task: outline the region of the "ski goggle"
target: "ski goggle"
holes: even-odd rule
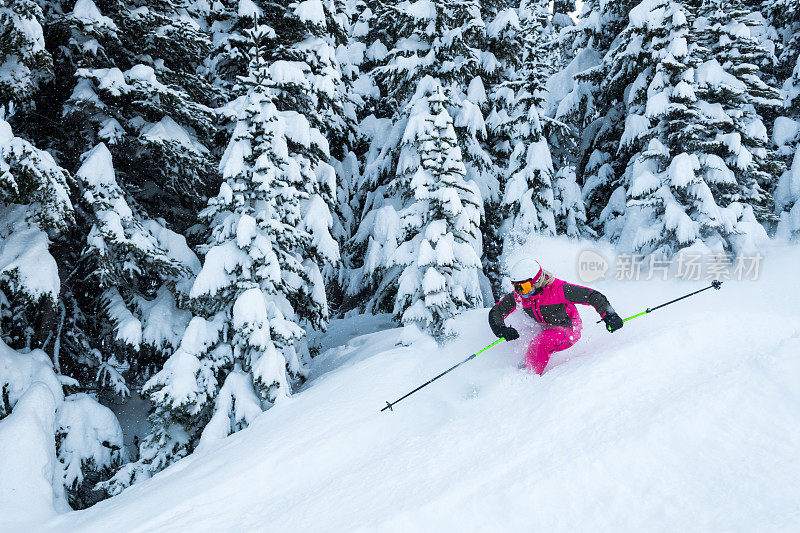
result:
[[[514,282],[512,283],[514,290],[518,293],[522,295],[526,295],[530,294],[533,290],[534,284],[532,280],[527,280],[520,282]]]

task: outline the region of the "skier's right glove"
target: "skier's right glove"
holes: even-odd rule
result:
[[[619,329],[623,327],[623,321],[617,313],[613,312],[607,312],[602,318],[606,325],[606,329],[610,332],[614,332]]]
[[[498,336],[503,338],[507,341],[512,341],[518,339],[520,336],[518,332],[515,328],[508,326],[503,326],[498,332]]]

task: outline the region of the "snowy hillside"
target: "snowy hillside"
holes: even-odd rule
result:
[[[0,533],[7,531],[444,529],[800,529],[798,466],[797,306],[800,229],[800,0],[287,0],[3,0],[0,4],[0,472]],[[495,335],[515,340],[490,351],[386,413],[379,408],[493,341]],[[709,291],[624,325],[623,318],[705,286],[714,278],[727,280],[722,291]],[[521,315],[502,322],[516,299],[503,296],[513,277],[526,311],[552,327],[541,336]],[[583,340],[551,359],[548,351],[577,342],[574,303],[585,303]],[[529,365],[541,379],[518,369],[531,338]],[[660,281],[632,281],[642,264]],[[567,282],[600,288],[605,295]]]
[[[402,329],[388,329],[385,317],[359,317],[335,321],[323,342],[329,348],[313,361],[310,383],[299,393],[283,399],[243,430],[88,510],[63,514],[43,524],[32,522],[33,529],[56,531],[402,531],[665,530],[788,531],[800,526],[800,453],[800,312],[798,308],[797,249],[774,249],[765,257],[760,281],[726,281],[721,291],[709,291],[632,321],[612,336],[596,323],[592,308],[582,307],[584,337],[575,347],[555,355],[543,377],[528,375],[517,367],[532,327],[524,326],[522,339],[495,348],[396,406],[394,412],[379,412],[382,406],[492,341],[485,310],[470,311],[456,320],[460,337],[440,348],[428,337],[402,338]],[[705,285],[705,281],[595,282],[624,317]],[[572,253],[560,253],[549,263],[557,274],[577,282]]]

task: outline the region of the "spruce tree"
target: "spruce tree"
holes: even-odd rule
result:
[[[496,299],[503,295],[501,257],[506,236],[502,234],[508,208],[502,202],[511,153],[515,145],[515,118],[514,108],[516,100],[515,88],[512,84],[520,71],[525,42],[517,3],[501,0],[494,2],[481,2],[482,13],[486,26],[485,56],[491,61],[483,74],[486,95],[482,109],[486,118],[486,148],[496,171],[482,182],[483,210],[481,229],[483,240],[483,270],[491,284],[493,295]]]
[[[766,124],[772,122],[782,104],[778,90],[762,80],[767,78],[757,65],[767,63],[769,52],[751,34],[748,24],[750,11],[741,0],[730,2],[710,0],[703,3],[693,27],[704,62],[697,67],[698,98],[702,100],[707,132],[703,152],[713,154],[706,157],[718,171],[717,176],[727,172],[712,155],[720,156],[735,178],[735,182],[725,179],[715,180],[711,185],[715,198],[723,207],[738,202],[750,206],[759,222],[770,222],[774,221],[772,195],[776,185],[776,177],[781,174],[782,165],[769,144]]]
[[[275,103],[283,96],[280,80],[285,80],[287,64],[267,59],[271,28],[254,21],[255,26],[244,34],[251,44],[248,72],[232,90],[241,94],[231,105],[239,117],[219,166],[223,184],[201,215],[211,229],[202,268],[194,280],[189,295],[195,316],[189,324],[178,349],[145,387],[155,407],[150,417],[152,430],[143,443],[140,463],[122,470],[109,488],[116,491],[192,452],[199,444],[212,442],[246,426],[259,412],[284,398],[305,378],[309,351],[305,338],[307,327],[324,328],[328,314],[322,268],[338,260],[338,247],[329,232],[332,220],[324,195],[330,193],[332,168],[324,161],[314,161],[314,154],[327,154],[327,144],[319,131],[297,111],[280,111]],[[183,429],[176,438],[175,425]]]
[[[796,237],[800,232],[800,151],[798,147],[800,143],[800,55],[795,69],[791,76],[784,82],[782,94],[784,98],[784,106],[783,111],[786,116],[780,117],[776,120],[774,137],[778,144],[779,153],[783,155],[787,165],[787,170],[781,176],[775,191],[775,204],[776,212],[781,220],[778,230],[779,234],[784,237]]]
[[[607,220],[607,228],[614,228],[610,236],[625,240],[624,246],[638,252],[669,255],[681,248],[697,244],[721,226],[719,209],[701,173],[697,151],[700,143],[702,115],[694,91],[694,73],[698,60],[693,54],[695,47],[691,40],[687,10],[681,4],[667,0],[642,1],[631,13],[631,21],[617,47],[608,54],[613,57],[605,74],[616,83],[627,82],[624,92],[625,120],[618,152],[625,155],[626,168],[620,191],[628,197],[625,207],[612,204],[613,196],[606,209],[619,209],[623,213],[618,219],[613,212]],[[630,62],[638,59],[643,68],[631,74]]]
[[[548,70],[541,58],[546,57],[545,34],[546,15],[542,6],[532,6],[520,16],[520,32],[519,65],[510,81],[504,85],[514,91],[509,111],[509,136],[510,152],[502,180],[501,212],[504,223],[499,229],[499,237],[507,248],[506,252],[523,243],[531,233],[554,234],[556,229],[553,208],[554,201],[552,184],[553,164],[547,139],[544,134],[542,122],[544,83]]]
[[[114,346],[114,350],[106,350],[98,377],[105,378],[110,384],[122,387],[122,378],[138,383],[159,368],[166,353],[176,348],[189,318],[186,311],[177,306],[186,299],[191,276],[200,268],[197,258],[188,248],[184,238],[166,228],[159,222],[148,218],[137,204],[133,203],[121,188],[111,152],[103,142],[85,154],[86,158],[75,175],[83,192],[81,205],[90,225],[86,239],[86,244],[79,257],[77,269],[87,277],[73,287],[89,292],[84,284],[90,284],[93,292],[99,291],[99,302],[88,301],[88,305],[99,305],[108,320],[100,322],[92,331],[95,336]]]
[[[800,56],[800,0],[764,0],[761,7],[766,16],[777,32],[778,77],[781,82],[791,77],[793,71]]]
[[[203,268],[192,289],[195,307],[213,313],[224,312],[233,319],[231,344],[234,357],[241,360],[245,369],[252,369],[254,383],[263,399],[272,402],[280,395],[289,394],[288,383],[302,376],[301,360],[306,350],[294,346],[305,335],[297,322],[304,319],[311,326],[322,327],[328,316],[320,266],[338,260],[336,244],[329,234],[330,215],[320,193],[320,179],[309,159],[289,150],[290,143],[307,140],[306,151],[320,150],[321,135],[300,114],[277,111],[274,69],[264,57],[265,28],[255,32],[251,75],[242,80],[242,90],[247,91],[233,136],[221,164],[223,186],[202,215],[210,221],[212,239]],[[226,263],[234,258],[239,263],[237,276],[227,274]],[[248,299],[250,305],[236,304],[240,298]],[[247,316],[247,307],[254,309],[254,316]],[[268,369],[271,375],[260,375]],[[240,317],[235,311],[241,308]]]
[[[74,377],[86,378],[75,367],[96,370],[101,361],[95,352],[83,351],[81,360],[69,357],[77,334],[72,331],[74,325],[66,320],[68,299],[64,295],[62,265],[58,264],[54,241],[63,240],[74,228],[76,211],[68,194],[75,179],[47,152],[36,148],[28,141],[16,136],[7,122],[0,118],[0,349],[3,369],[0,373],[0,420],[16,410],[31,389],[51,390],[31,405],[22,405],[21,410],[33,408],[51,422],[40,427],[44,437],[54,444],[49,464],[56,467],[52,477],[53,489],[57,494],[66,492],[67,500],[73,508],[80,509],[95,503],[107,495],[93,488],[96,482],[109,477],[122,462],[122,432],[114,414],[86,394],[74,394],[64,398],[63,386],[74,387],[82,385]]]
[[[241,7],[239,2],[222,0],[208,16],[215,46],[211,61],[216,83],[229,103],[239,96],[234,89],[238,76],[246,74],[249,43],[246,34],[256,24],[268,29],[263,36],[268,44],[263,51],[265,61],[271,64],[275,105],[280,112],[300,113],[321,138],[315,140],[310,151],[290,140],[291,149],[305,154],[318,172],[334,172],[319,181],[319,193],[333,217],[334,235],[342,245],[352,233],[353,217],[347,204],[351,191],[351,180],[361,172],[354,155],[359,141],[356,131],[356,110],[359,100],[353,97],[351,85],[358,70],[351,64],[346,29],[349,23],[348,13],[353,8],[340,1],[307,0],[295,3],[279,4],[256,1]],[[338,261],[323,267],[323,274],[336,301],[341,299],[340,281],[342,274]],[[225,112],[229,120],[234,118],[235,113]],[[231,128],[234,122],[230,120],[227,127]]]
[[[0,232],[0,309],[0,334],[11,347],[45,347],[53,354],[57,369],[62,337],[56,333],[63,331],[63,319],[58,327],[61,284],[52,240],[59,238],[73,227],[75,219],[70,193],[71,176],[51,155],[35,146],[24,135],[26,116],[36,111],[35,98],[53,75],[52,55],[46,50],[43,30],[44,16],[39,4],[26,0],[11,0],[0,5],[0,224],[3,228]]]
[[[573,139],[563,130],[559,131],[551,143],[559,145],[558,172],[562,177],[576,175],[585,205],[585,215],[577,205],[576,220],[585,216],[589,224],[580,231],[602,235],[605,221],[612,214],[623,214],[625,201],[624,194],[620,187],[626,161],[615,156],[624,126],[625,114],[623,96],[626,84],[613,82],[607,78],[607,65],[596,63],[609,53],[613,44],[629,22],[628,12],[639,3],[633,0],[618,2],[603,2],[591,0],[584,3],[582,16],[574,26],[565,29],[557,41],[563,64],[568,59],[573,62],[563,66],[562,77],[567,70],[577,70],[571,88],[560,100],[553,102],[555,119],[572,127],[574,131],[580,132],[578,139]],[[633,73],[643,70],[644,66],[637,64],[631,68]],[[562,181],[560,191],[572,188]],[[563,228],[564,218],[559,223]]]
[[[39,5],[32,0],[6,0],[0,8],[0,119],[9,120],[17,110],[29,108],[33,101],[33,97],[39,90],[42,84],[50,79],[53,73],[52,55],[46,50],[42,25],[43,14]]]
[[[214,112],[206,105],[212,102],[213,89],[202,75],[202,64],[209,49],[209,40],[182,15],[183,5],[178,1],[160,2],[156,8],[135,2],[78,0],[73,9],[57,19],[52,30],[59,45],[58,67],[74,76],[71,93],[63,105],[62,112],[67,135],[57,146],[64,160],[78,167],[78,159],[100,142],[105,143],[118,163],[117,172],[124,178],[125,190],[152,218],[163,217],[178,228],[188,227],[190,220],[209,188],[213,169],[209,153],[210,137],[213,132]]]
[[[72,362],[70,373],[82,383],[95,378],[125,391],[125,380],[141,384],[177,346],[189,316],[180,306],[186,298],[188,276],[200,266],[183,237],[175,232],[187,229],[212,182],[210,140],[214,127],[214,113],[210,107],[212,88],[204,79],[202,64],[209,48],[208,40],[191,20],[184,3],[177,0],[158,3],[80,0],[59,5],[48,4],[46,31],[48,47],[52,47],[58,81],[43,88],[36,100],[37,115],[28,114],[24,133],[55,154],[59,162],[78,176],[73,193],[78,215],[70,234],[56,244],[57,259],[65,273],[60,320],[65,326],[65,347],[71,360],[102,360],[102,367]]]
[[[452,334],[446,321],[464,310],[482,304],[478,274],[480,267],[478,223],[480,194],[476,187],[468,184],[451,117],[446,110],[447,99],[440,85],[431,78],[424,78],[407,109],[409,116],[401,143],[401,157],[397,167],[397,176],[389,185],[389,189],[397,192],[406,204],[399,214],[402,230],[398,246],[388,264],[399,267],[394,315],[404,325],[413,324],[439,338]]]
[[[574,166],[568,164],[562,165],[553,178],[553,193],[554,197],[553,212],[556,222],[556,233],[575,238],[582,237],[589,233],[587,229],[587,221],[581,189],[577,182]]]
[[[775,0],[764,5],[768,18],[777,29],[778,35],[778,76],[782,86],[783,107],[781,111],[781,116],[776,119],[773,138],[787,168],[780,178],[774,194],[776,214],[781,218],[777,233],[783,237],[797,237],[800,233],[800,150],[797,149],[800,144],[800,2],[796,0]]]
[[[491,146],[494,142],[487,132],[485,117],[489,111],[489,90],[503,77],[504,61],[509,51],[498,46],[498,39],[506,26],[503,22],[506,15],[503,1],[481,3],[471,0],[438,0],[426,5],[403,2],[396,8],[382,3],[376,10],[378,30],[390,36],[389,51],[373,72],[384,101],[392,112],[392,121],[396,125],[398,113],[417,90],[422,79],[429,76],[439,81],[448,99],[448,111],[452,117],[468,179],[476,184],[484,197],[490,198],[499,196],[499,166],[492,157]],[[375,183],[382,183],[388,168],[379,166],[388,161],[379,156],[377,165],[368,160],[366,174]],[[484,15],[493,17],[489,27],[495,32],[494,42],[490,44]],[[378,139],[383,153],[398,148],[384,143],[384,139]],[[513,47],[513,41],[503,45]]]
[[[585,130],[592,138],[583,169],[589,218],[596,229],[626,248],[645,253],[671,253],[688,246],[710,247],[714,251],[751,247],[766,235],[757,220],[769,220],[768,210],[771,175],[778,167],[773,153],[766,147],[766,129],[757,109],[774,108],[776,91],[758,79],[757,59],[762,52],[744,23],[735,18],[745,15],[730,9],[730,20],[712,22],[709,13],[719,13],[710,2],[698,11],[680,3],[657,0],[642,2],[631,10],[628,26],[598,66],[578,78],[598,84],[572,109],[590,109],[598,103],[601,94],[609,101],[586,116],[597,116]]]
[[[586,47],[590,47],[597,51],[601,57],[611,48],[614,41],[624,29],[628,23],[630,10],[638,4],[638,0],[624,0],[613,2],[602,0],[587,0],[583,2],[582,15],[576,25],[568,29],[568,47],[574,52]]]
[[[374,7],[376,23],[369,36],[375,39],[367,50],[373,50],[376,65],[372,73],[382,97],[370,126],[373,133],[362,182],[370,191],[364,200],[362,219],[351,247],[361,251],[353,264],[354,269],[347,290],[348,298],[361,309],[371,312],[395,310],[397,269],[388,263],[398,242],[399,208],[394,198],[395,192],[389,185],[406,162],[402,140],[409,118],[410,101],[420,89],[422,80],[429,77],[439,82],[447,99],[446,107],[453,120],[459,146],[462,150],[467,180],[474,183],[483,193],[494,178],[491,158],[483,141],[486,131],[482,107],[485,103],[486,89],[481,77],[483,55],[481,47],[485,37],[485,27],[478,4],[473,1],[442,1],[423,4],[402,3],[397,6],[379,4]]]
[[[74,223],[74,208],[69,196],[69,186],[72,178],[67,171],[60,167],[49,153],[38,149],[29,142],[16,136],[7,122],[0,118],[0,333],[4,341],[13,348],[44,348],[53,354],[56,370],[60,372],[59,353],[61,338],[49,322],[57,319],[61,285],[58,264],[53,256],[52,241],[68,231]]]

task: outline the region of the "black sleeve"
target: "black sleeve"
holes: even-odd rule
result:
[[[574,303],[590,305],[602,316],[606,313],[614,311],[606,297],[600,292],[586,287],[564,283],[563,290],[565,299]]]
[[[499,332],[505,325],[504,318],[516,308],[516,303],[513,294],[507,294],[494,306],[492,308],[489,313],[489,324],[494,334],[499,337],[500,336]]]

